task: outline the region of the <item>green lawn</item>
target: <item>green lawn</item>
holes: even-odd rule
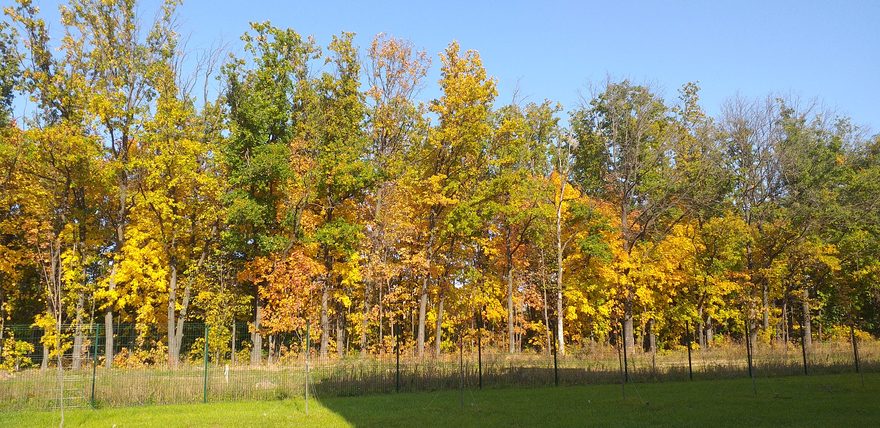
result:
[[[463,395],[458,391],[378,395],[310,400],[310,412],[306,415],[303,400],[264,401],[157,406],[94,410],[86,409],[69,410],[66,414],[66,426],[134,427],[247,426],[263,427],[286,426],[505,426],[720,426],[877,426],[880,422],[880,374],[865,375],[863,387],[859,377],[854,375],[837,375],[756,379],[757,397],[749,379],[641,384],[629,384],[623,400],[620,384],[553,388],[465,390]],[[58,424],[58,412],[31,412],[0,413],[0,426],[51,426]]]

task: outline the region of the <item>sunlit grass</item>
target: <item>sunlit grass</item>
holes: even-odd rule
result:
[[[621,385],[604,385],[565,387],[473,389],[424,393],[383,394],[358,397],[319,397],[310,401],[307,415],[303,398],[281,400],[136,407],[90,410],[78,409],[66,411],[66,426],[116,426],[120,427],[159,426],[165,428],[183,426],[534,426],[850,426],[869,426],[880,420],[880,374],[866,374],[863,381],[856,375],[829,375],[758,378],[753,385],[750,379],[628,384],[624,400]],[[0,427],[57,425],[59,413],[42,411],[0,413]]]

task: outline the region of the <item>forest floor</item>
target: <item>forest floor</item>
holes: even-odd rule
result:
[[[156,426],[164,428],[181,427],[368,426],[630,426],[876,426],[880,421],[880,374],[870,373],[861,378],[856,374],[800,376],[747,379],[654,383],[630,383],[624,388],[620,385],[598,385],[563,387],[513,388],[372,395],[355,397],[313,398],[306,413],[306,401],[299,399],[97,409],[70,409],[65,412],[65,426],[141,427]],[[59,425],[59,413],[59,411],[24,411],[0,413],[0,427],[38,427]]]

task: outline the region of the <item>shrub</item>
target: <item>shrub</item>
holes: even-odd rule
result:
[[[13,334],[10,333],[10,336],[3,340],[2,354],[0,357],[0,369],[10,372],[18,371],[33,365],[32,359],[27,356],[34,352],[34,346],[28,342],[16,340]]]

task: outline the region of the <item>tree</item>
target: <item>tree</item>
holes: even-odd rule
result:
[[[660,98],[651,92],[650,88],[625,81],[618,83],[608,82],[604,90],[591,101],[589,106],[575,112],[573,119],[575,132],[582,148],[577,153],[577,176],[589,193],[601,194],[614,202],[618,207],[619,225],[624,254],[630,255],[637,242],[653,238],[655,232],[665,230],[661,225],[674,206],[679,185],[675,162],[671,156],[673,149],[668,133],[669,127],[668,109]],[[634,345],[633,314],[636,291],[630,286],[624,290],[622,305],[624,337],[630,349]],[[631,275],[630,268],[623,264],[621,274],[625,279]]]
[[[18,0],[0,26],[0,352],[6,369],[23,365],[21,338],[8,336],[8,323],[29,323],[43,330],[43,367],[80,367],[89,348],[89,323],[100,312],[107,328],[106,365],[127,360],[114,355],[114,323],[134,323],[138,337],[132,352],[137,363],[178,365],[182,358],[200,356],[205,342],[184,350],[184,323],[198,319],[210,326],[210,358],[237,358],[236,322],[249,320],[251,363],[274,362],[281,352],[312,352],[287,343],[305,328],[320,326],[319,354],[385,352],[398,345],[423,358],[430,333],[435,355],[480,335],[481,343],[515,352],[557,346],[561,354],[588,351],[597,343],[618,345],[617,330],[633,350],[638,335],[648,351],[678,347],[691,323],[703,349],[719,334],[738,339],[745,324],[755,340],[788,343],[799,328],[807,349],[845,325],[880,333],[880,209],[880,141],[844,118],[790,98],[732,99],[715,119],[702,109],[699,85],[687,82],[673,99],[628,81],[608,81],[562,125],[562,107],[550,100],[495,106],[496,88],[476,51],[463,52],[455,41],[441,54],[439,96],[428,104],[418,101],[431,61],[408,41],[378,34],[361,62],[353,33],[340,33],[326,47],[290,29],[255,22],[242,37],[243,48],[213,75],[221,59],[214,50],[192,63],[175,27],[177,1],[164,1],[153,20],[145,20],[133,0],[70,0],[61,7],[60,38],[54,41],[32,0]],[[20,114],[12,101],[19,93],[30,100]]]
[[[717,322],[723,324],[736,320],[741,312],[729,303],[735,301],[734,297],[740,292],[737,274],[742,272],[744,259],[743,251],[751,238],[747,224],[733,212],[727,212],[721,215],[707,219],[699,219],[691,224],[688,232],[693,248],[692,302],[695,306],[698,336],[701,349],[711,345],[713,333],[713,324]]]
[[[61,9],[62,21],[65,30],[64,47],[66,54],[64,65],[73,65],[88,97],[87,114],[83,119],[85,124],[94,135],[99,137],[106,154],[105,168],[116,178],[106,212],[107,220],[115,230],[106,246],[111,257],[109,275],[105,276],[106,289],[105,296],[106,362],[108,368],[113,362],[113,311],[122,309],[118,304],[116,268],[121,261],[134,194],[131,171],[131,154],[145,117],[149,112],[155,94],[148,74],[153,65],[164,60],[165,41],[174,37],[173,22],[176,3],[170,0],[164,3],[146,34],[142,33],[142,21],[133,0],[98,1],[94,0],[73,0]]]
[[[365,280],[377,293],[376,300],[378,304],[378,340],[381,352],[384,339],[385,296],[391,292],[392,281],[401,274],[403,256],[395,244],[401,243],[406,234],[408,220],[403,214],[405,210],[401,192],[401,182],[409,166],[407,159],[419,138],[424,138],[426,126],[423,106],[415,104],[415,98],[421,86],[430,62],[425,52],[416,50],[409,42],[380,34],[375,37],[370,47],[367,78],[370,86],[367,92],[370,146],[367,155],[372,161],[377,177],[365,200],[367,206],[365,211],[366,234],[369,239],[365,264]],[[365,289],[361,345],[362,354],[366,349],[367,326],[370,310],[369,291]]]
[[[28,2],[23,1],[15,8],[7,8],[6,13],[20,26],[28,41],[22,64],[29,64],[22,71],[21,89],[32,95],[37,105],[34,115],[27,119],[28,128],[18,149],[22,177],[31,182],[25,189],[27,193],[21,201],[28,216],[26,241],[35,255],[44,284],[46,311],[35,323],[47,330],[43,350],[43,367],[47,366],[50,349],[60,362],[62,350],[70,346],[63,343],[61,325],[68,321],[74,326],[73,363],[77,368],[81,361],[84,339],[83,323],[86,295],[94,291],[87,272],[88,258],[97,254],[99,244],[98,219],[92,214],[105,189],[102,185],[106,182],[95,172],[100,171],[101,148],[99,141],[87,131],[87,107],[90,99],[85,80],[86,67],[77,54],[75,41],[67,36],[62,41],[63,58],[57,58],[52,55],[45,23],[37,17],[38,10]]]
[[[18,161],[20,156],[21,138],[20,131],[13,120],[11,108],[13,99],[13,91],[20,74],[18,58],[15,42],[16,33],[6,22],[0,21],[0,85],[0,173],[4,178],[0,183],[0,241],[0,277],[3,285],[0,285],[0,356],[5,345],[4,330],[13,297],[15,280],[19,273],[19,267],[25,260],[19,246],[21,240],[19,216],[12,207],[20,204],[19,187],[23,184]]]
[[[810,119],[807,112],[798,112],[795,108],[784,105],[782,109],[782,122],[785,138],[780,145],[780,169],[787,195],[784,205],[790,221],[803,237],[795,245],[801,247],[801,252],[808,255],[809,264],[802,269],[806,271],[806,277],[799,282],[802,293],[802,324],[804,331],[805,346],[809,349],[812,343],[811,288],[814,296],[826,287],[824,283],[832,279],[840,267],[836,246],[831,242],[836,234],[828,234],[825,225],[830,224],[840,215],[841,207],[838,203],[838,193],[842,186],[845,170],[842,161],[845,155],[843,147],[849,136],[850,129],[846,121],[830,120],[830,114],[816,114]],[[791,263],[792,267],[796,267],[798,263]]]
[[[840,277],[835,282],[836,288],[831,295],[831,301],[837,309],[836,313],[829,311],[830,315],[839,322],[858,326],[875,334],[880,333],[880,305],[880,263],[875,256],[880,248],[880,216],[875,208],[880,202],[880,135],[866,141],[856,139],[847,144],[846,168],[838,198],[838,204],[841,208],[836,219],[831,223],[836,225],[836,236],[833,240],[839,251],[841,263]]]
[[[559,110],[546,101],[540,105],[530,104],[524,109],[515,104],[503,108],[497,112],[494,136],[489,151],[487,178],[484,185],[489,214],[497,230],[501,256],[500,265],[502,281],[507,284],[507,316],[508,352],[512,353],[516,351],[515,341],[514,275],[515,259],[535,233],[539,217],[547,214],[541,204],[542,199],[548,197],[545,177],[547,173],[547,141],[554,137],[556,119],[552,116]]]
[[[730,215],[734,208],[730,198],[732,178],[732,173],[725,165],[725,149],[721,132],[712,118],[707,116],[700,105],[699,86],[695,83],[686,83],[679,91],[679,104],[673,107],[672,137],[676,140],[676,164],[681,166],[681,182],[687,184],[680,189],[679,200],[685,211],[687,227],[678,229],[690,237],[693,247],[691,274],[693,281],[688,285],[690,300],[676,303],[690,305],[696,302],[696,318],[691,312],[687,317],[694,321],[700,347],[705,348],[711,340],[717,307],[731,297],[736,286],[730,272],[741,272],[740,257],[735,256],[736,249],[742,250],[749,236],[747,229],[743,223]]]
[[[554,193],[553,202],[555,226],[556,284],[556,344],[558,352],[563,355],[565,354],[564,318],[564,268],[565,254],[568,246],[572,240],[572,235],[566,234],[567,230],[564,226],[569,213],[571,202],[581,196],[577,189],[572,188],[570,183],[575,153],[579,143],[567,133],[558,133],[548,140],[554,145],[551,149],[553,168],[551,180],[554,186]]]
[[[330,43],[329,49],[332,54],[327,60],[335,65],[335,74],[325,73],[314,83],[316,100],[310,107],[309,116],[314,125],[302,136],[314,158],[314,164],[306,179],[313,185],[314,194],[308,203],[319,223],[310,237],[320,245],[319,253],[324,265],[324,279],[321,298],[321,355],[326,357],[329,347],[330,296],[338,290],[342,280],[335,263],[351,261],[363,233],[356,211],[367,189],[375,179],[376,174],[372,164],[366,158],[368,140],[364,130],[366,108],[363,95],[359,90],[360,67],[353,41],[354,33],[344,33]],[[336,306],[337,338],[341,338],[344,333],[346,320],[342,313],[342,307]],[[341,357],[344,345],[337,340],[337,351]]]
[[[745,249],[746,268],[745,289],[757,292],[760,296],[751,296],[750,307],[755,300],[760,302],[764,333],[769,340],[773,290],[766,274],[780,257],[784,256],[789,248],[797,246],[814,233],[814,227],[830,216],[835,208],[835,176],[841,173],[837,163],[842,154],[840,138],[827,131],[817,116],[815,122],[808,124],[809,110],[799,111],[789,106],[790,102],[768,99],[762,102],[737,99],[725,106],[723,127],[728,143],[728,160],[734,183],[732,197],[734,205],[748,226],[752,237]],[[752,326],[753,339],[757,339],[757,326]],[[751,309],[747,317],[752,318]]]
[[[415,212],[422,216],[419,227],[423,246],[419,252],[426,268],[422,275],[419,293],[419,306],[417,346],[420,357],[424,355],[425,327],[431,280],[443,280],[437,276],[444,270],[440,265],[439,252],[450,245],[456,231],[448,229],[451,213],[465,198],[465,193],[472,188],[478,170],[477,165],[490,135],[490,109],[496,93],[494,81],[488,78],[478,52],[468,51],[462,57],[458,43],[452,42],[441,57],[442,63],[440,85],[444,95],[431,103],[429,110],[438,116],[438,123],[417,150],[419,162],[417,175],[410,185],[414,193]],[[437,293],[438,297],[437,326],[441,326],[443,297],[442,284],[438,284]],[[441,333],[438,327],[436,334],[438,347]]]
[[[166,314],[168,357],[170,366],[176,366],[180,357],[183,329],[193,294],[192,285],[209,254],[213,253],[223,215],[220,199],[223,192],[216,156],[220,132],[211,116],[216,113],[208,103],[201,117],[196,113],[192,96],[177,84],[181,77],[173,67],[178,55],[176,40],[165,40],[166,59],[156,64],[150,75],[158,95],[155,114],[144,125],[144,136],[131,153],[131,170],[136,177],[130,225],[122,252],[124,256],[117,272],[120,281],[128,288],[127,282],[142,282],[133,289],[144,291],[150,290],[158,294],[148,298],[141,297],[136,305],[140,331],[145,331],[157,320],[152,303],[164,302],[167,308]],[[141,274],[149,267],[155,270],[158,278],[142,278]]]
[[[309,169],[311,160],[301,152],[306,151],[298,128],[305,126],[306,104],[312,96],[307,77],[309,61],[316,57],[317,49],[311,40],[305,40],[293,30],[283,30],[266,23],[252,23],[251,27],[254,34],[244,34],[245,50],[254,64],[250,70],[245,59],[236,59],[224,67],[223,74],[227,85],[225,95],[228,112],[229,135],[222,148],[224,166],[229,188],[224,198],[227,228],[223,233],[225,247],[246,265],[259,258],[290,247],[300,229],[300,220],[307,196],[302,183],[302,172]],[[252,333],[252,364],[260,363],[262,348],[261,327],[262,305],[257,298]],[[252,283],[256,288],[262,284]]]
[[[287,254],[287,259],[280,260],[265,258],[260,258],[255,261],[255,272],[263,277],[252,282],[267,284],[259,289],[260,297],[265,303],[265,314],[264,325],[271,334],[294,332],[304,330],[308,321],[313,318],[315,312],[310,310],[315,302],[315,297],[320,290],[320,278],[323,266],[306,253],[304,247],[296,247]]]

